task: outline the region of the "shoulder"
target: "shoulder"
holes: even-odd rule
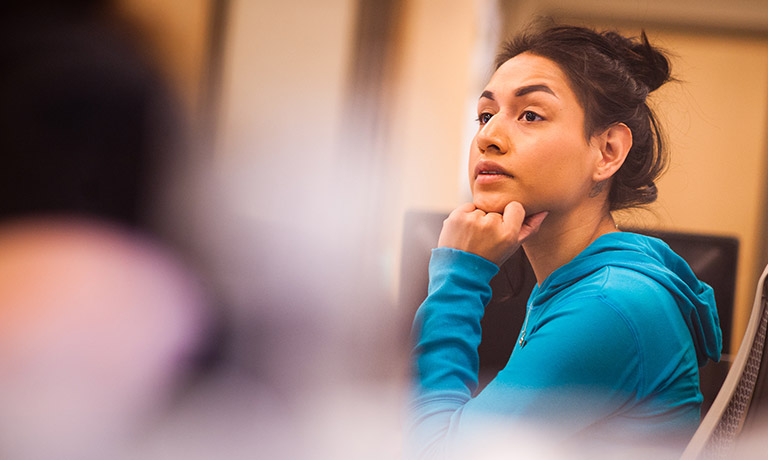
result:
[[[675,300],[671,293],[663,286],[648,276],[631,269],[613,266],[606,266],[573,281],[567,288],[561,290],[549,299],[550,308],[572,310],[576,313],[585,314],[595,310],[606,311],[613,311],[623,317],[632,317],[640,311],[647,313],[649,305],[653,305],[654,309],[675,307]]]
[[[663,335],[677,334],[687,329],[681,317],[675,298],[666,288],[650,277],[630,269],[613,266],[605,266],[578,280],[555,296],[546,305],[541,318],[546,322],[551,321],[600,336],[601,340],[619,342],[638,349],[647,347],[648,338]],[[556,322],[558,318],[567,318],[567,323]]]
[[[678,305],[678,301],[670,291],[651,277],[627,268],[609,266],[602,269],[584,280],[584,285],[589,286],[579,293],[577,288],[573,294],[574,304],[589,304],[594,310],[597,305],[603,305],[602,313],[594,320],[599,324],[608,321],[615,326],[616,319],[609,319],[613,316],[620,319],[627,331],[631,334],[638,361],[642,364],[643,379],[651,388],[654,384],[654,376],[663,371],[669,363],[679,361],[679,354],[686,354],[695,357],[690,337],[690,332]],[[604,324],[603,329],[609,328]]]
[[[632,349],[635,355],[638,347],[638,337],[637,328],[626,313],[626,303],[618,290],[605,289],[615,284],[619,285],[628,280],[623,275],[618,277],[607,266],[584,277],[540,303],[536,301],[531,304],[533,324],[530,337],[532,342],[537,333],[547,331],[547,336],[555,337],[561,346],[566,350],[603,354],[620,349]]]
[[[661,320],[680,315],[676,300],[672,293],[660,283],[648,276],[631,269],[612,266],[608,266],[583,280],[585,285],[584,294],[597,297],[623,317],[635,328],[656,327]],[[580,295],[577,291],[576,296]]]
[[[677,334],[687,330],[675,298],[670,291],[649,276],[627,268],[607,266],[578,281],[559,299],[560,309],[573,310],[572,314],[585,320],[604,322],[620,320],[636,339],[642,336],[644,340],[663,331],[664,335]]]

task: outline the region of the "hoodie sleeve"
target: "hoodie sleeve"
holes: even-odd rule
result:
[[[448,248],[433,249],[429,267],[430,279],[427,297],[416,313],[413,329],[414,392],[411,403],[411,424],[408,435],[409,452],[416,458],[443,458],[449,429],[456,414],[470,399],[478,384],[479,359],[477,350],[481,337],[481,321],[485,306],[491,299],[490,281],[499,270],[497,266],[484,258],[465,252]]]

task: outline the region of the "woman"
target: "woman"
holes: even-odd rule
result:
[[[656,185],[666,159],[657,123],[645,97],[671,78],[667,58],[649,43],[644,33],[638,41],[610,32],[599,33],[585,28],[557,26],[521,35],[506,45],[478,104],[478,130],[470,149],[469,176],[474,202],[460,206],[446,220],[431,259],[429,294],[417,313],[414,325],[415,388],[411,445],[419,455],[445,456],[485,432],[489,419],[527,428],[546,428],[547,439],[599,441],[600,445],[649,444],[678,455],[698,425],[702,398],[698,385],[698,367],[710,359],[719,360],[721,336],[712,289],[697,280],[686,263],[659,240],[618,230],[610,212],[655,201]],[[480,321],[491,294],[489,283],[501,264],[522,245],[538,280],[528,302],[526,320],[508,364],[481,393],[472,397],[477,385]]]

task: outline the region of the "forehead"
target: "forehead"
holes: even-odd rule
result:
[[[575,98],[569,80],[558,64],[547,58],[527,53],[522,53],[508,60],[495,71],[486,88],[495,92],[512,91],[523,86],[534,84],[545,84],[553,90],[558,97],[568,97]]]

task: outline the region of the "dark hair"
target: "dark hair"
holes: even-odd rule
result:
[[[585,112],[585,133],[588,139],[594,134],[616,123],[624,123],[632,132],[633,144],[623,165],[614,175],[608,198],[610,211],[649,204],[657,199],[657,189],[655,183],[665,168],[667,159],[660,126],[653,112],[646,102],[647,95],[671,79],[669,62],[664,53],[650,44],[644,30],[639,38],[627,38],[613,31],[599,32],[587,28],[568,26],[550,26],[539,30],[533,29],[523,33],[505,44],[496,61],[496,69],[508,60],[525,52],[549,59],[557,63],[569,79],[572,87]]]
[[[128,21],[101,11],[111,2],[107,0],[77,0],[70,3],[50,0],[27,0],[0,7],[0,60],[3,70],[0,80],[0,149],[3,157],[0,173],[0,221],[42,214],[60,214],[102,219],[151,231],[151,211],[156,192],[155,182],[169,156],[181,141],[180,122],[173,95],[159,73],[124,30],[129,30]]]

